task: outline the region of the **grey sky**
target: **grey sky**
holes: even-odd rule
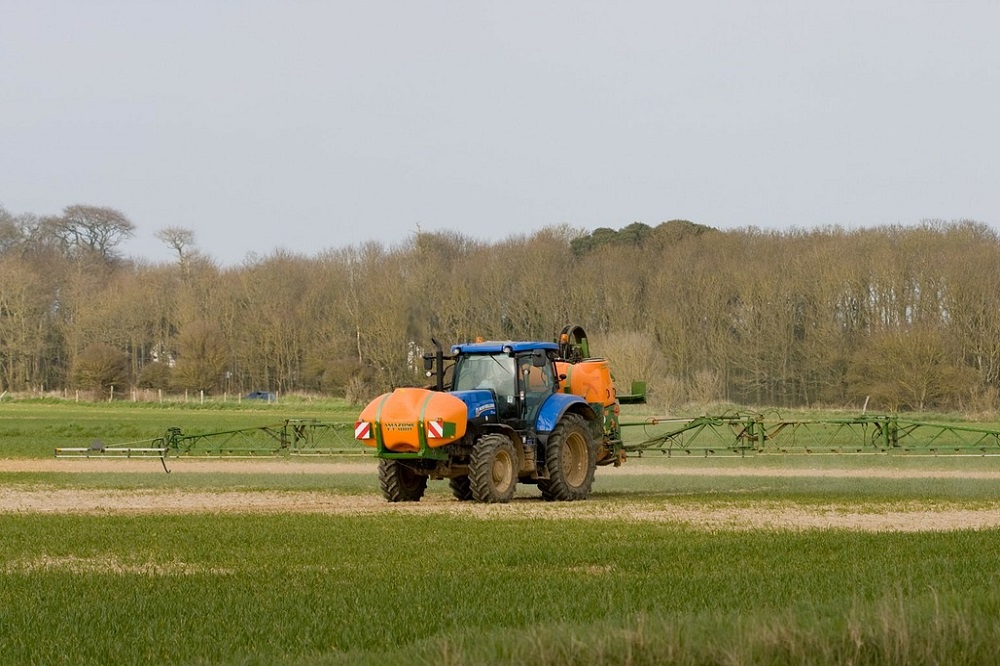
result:
[[[1000,3],[903,0],[856,2],[316,2],[231,0],[189,2],[0,0],[0,203],[13,213],[54,214],[75,203],[110,206],[125,212],[139,228],[125,252],[159,262],[170,255],[153,234],[168,224],[193,228],[201,249],[227,265],[281,248],[308,254],[369,240],[397,243],[416,229],[456,231],[489,241],[561,223],[588,229],[681,218],[722,228],[753,226],[772,228],[914,224],[925,218],[972,219],[999,226]]]

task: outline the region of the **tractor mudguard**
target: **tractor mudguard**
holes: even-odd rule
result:
[[[597,418],[597,414],[588,402],[578,395],[561,393],[554,393],[547,398],[539,410],[536,418],[535,429],[540,435],[552,431],[564,415],[571,407],[589,421]]]

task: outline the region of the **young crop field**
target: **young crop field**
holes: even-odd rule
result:
[[[168,475],[157,460],[54,459],[53,448],[155,437],[169,425],[205,431],[261,424],[288,417],[353,419],[353,411],[338,406],[274,405],[235,409],[0,403],[0,652],[4,663],[422,664],[992,663],[1000,636],[1000,458],[991,456],[781,455],[670,458],[656,454],[598,471],[591,499],[575,503],[543,502],[535,488],[523,485],[507,506],[456,502],[444,482],[432,482],[421,503],[389,504],[381,499],[371,457],[239,460],[170,459]]]

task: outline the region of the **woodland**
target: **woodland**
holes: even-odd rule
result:
[[[171,226],[156,233],[177,259],[158,264],[121,255],[119,246],[136,231],[132,221],[115,209],[75,205],[50,218],[0,209],[0,393],[59,394],[81,390],[100,397],[192,391],[234,395],[253,390],[343,396],[358,402],[397,386],[426,384],[421,358],[436,338],[444,345],[475,339],[551,339],[567,324],[580,324],[588,332],[593,353],[608,358],[620,387],[646,380],[652,401],[664,407],[718,402],[759,406],[995,411],[1000,405],[1000,237],[987,225],[972,221],[928,221],[911,226],[769,230],[754,228],[720,230],[683,220],[583,231],[565,225],[484,243],[461,234],[417,231],[404,237],[327,250],[308,256],[278,251],[226,267],[198,250],[193,230]]]

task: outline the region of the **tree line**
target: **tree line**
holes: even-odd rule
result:
[[[590,333],[592,350],[609,358],[620,385],[645,379],[655,399],[667,407],[691,401],[782,406],[858,406],[868,402],[872,408],[995,410],[1000,403],[1000,239],[990,227],[970,220],[850,230],[838,227],[770,231],[751,228],[723,231],[681,220],[585,232],[562,225],[488,244],[457,233],[417,232],[391,243],[371,242],[306,256],[280,251],[223,268],[196,248],[193,231],[173,226],[156,234],[176,255],[176,261],[158,264],[121,256],[118,248],[136,229],[124,214],[109,208],[70,205],[61,216],[45,218],[0,210],[0,391],[127,390],[132,387],[234,393],[252,390],[321,392],[361,400],[393,387],[423,383],[421,356],[434,337],[445,344],[474,339],[549,339],[567,323],[581,324]]]

